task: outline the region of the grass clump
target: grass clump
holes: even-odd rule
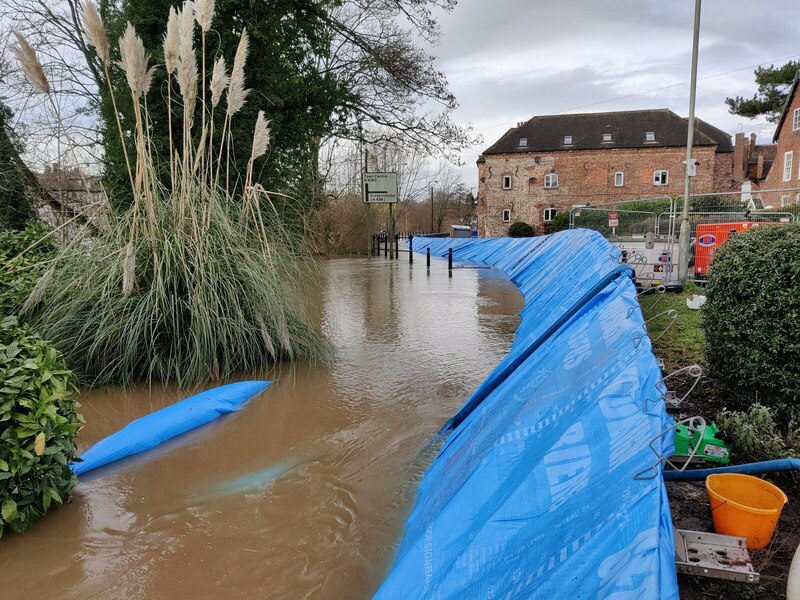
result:
[[[719,427],[731,437],[736,454],[740,457],[752,461],[756,461],[792,457],[796,455],[794,450],[787,441],[791,435],[785,439],[780,433],[772,410],[756,402],[746,411],[734,411],[724,410],[718,415],[717,420]]]
[[[25,307],[34,313],[38,330],[64,352],[72,368],[92,383],[128,383],[141,379],[178,382],[182,386],[262,367],[281,359],[325,359],[331,346],[306,318],[298,286],[309,275],[297,252],[302,242],[288,232],[265,190],[253,182],[254,165],[269,148],[269,126],[263,112],[259,113],[252,140],[247,143],[250,157],[244,178],[230,169],[234,147],[230,124],[247,99],[244,70],[249,48],[247,32],[243,30],[228,75],[223,57],[216,59],[211,77],[207,79],[204,59],[199,68],[193,43],[198,22],[203,46],[213,15],[213,2],[185,2],[180,10],[170,9],[163,51],[167,73],[167,93],[170,118],[170,153],[162,159],[149,139],[150,122],[146,102],[155,69],[135,29],[129,23],[119,42],[119,66],[125,73],[134,111],[133,152],[126,154],[133,201],[128,209],[109,216],[109,224],[86,239],[76,238],[64,247],[47,277],[30,296]],[[83,5],[84,31],[106,70],[117,68],[99,16],[91,4]],[[215,113],[221,122],[218,135],[214,132]]]

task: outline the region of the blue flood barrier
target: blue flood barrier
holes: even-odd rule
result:
[[[78,476],[120,459],[148,450],[167,440],[212,421],[225,414],[239,410],[245,403],[268,387],[271,381],[244,381],[226,385],[209,390],[183,400],[133,421],[120,430],[99,441],[80,456],[78,461],[70,464],[71,469]]]
[[[661,468],[648,470],[657,459],[647,444],[673,423],[660,402],[664,389],[631,278],[611,275],[619,267],[617,250],[594,231],[574,230],[537,238],[460,240],[414,238],[414,250],[442,257],[452,247],[454,262],[495,266],[507,273],[526,299],[517,334],[511,350],[449,424],[453,429],[419,486],[417,499],[392,568],[374,597],[378,599],[594,598],[678,598],[671,519]],[[672,454],[672,436],[665,435],[660,448],[663,455]]]

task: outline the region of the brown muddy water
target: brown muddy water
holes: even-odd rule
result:
[[[487,270],[455,270],[449,278],[444,261],[435,261],[429,276],[423,260],[410,267],[407,262],[365,258],[331,260],[324,264],[318,300],[319,315],[338,352],[329,367],[285,367],[269,375],[277,383],[239,412],[172,441],[144,455],[119,462],[81,480],[71,503],[51,513],[24,536],[6,535],[0,542],[0,597],[47,599],[311,598],[320,599],[370,598],[390,566],[414,499],[416,485],[433,457],[426,444],[509,349],[522,305],[521,295],[500,273]],[[93,390],[81,398],[86,423],[79,440],[82,450],[132,420],[183,397],[174,389],[143,386],[129,390]]]

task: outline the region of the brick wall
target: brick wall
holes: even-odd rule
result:
[[[777,133],[777,152],[772,166],[765,180],[761,185],[761,189],[774,189],[787,190],[800,187],[800,129],[793,130],[793,117],[795,110],[800,109],[800,92],[795,92],[788,111],[780,129]],[[784,196],[790,205],[800,204],[800,198],[797,191],[791,190],[786,192],[766,193],[761,194],[765,205],[770,205],[777,209],[781,207],[781,201]],[[787,152],[792,152],[792,164],[789,179],[784,182],[784,168]]]
[[[504,236],[511,222],[522,221],[529,223],[539,232],[543,232],[543,210],[554,206],[559,212],[568,211],[575,204],[600,204],[640,197],[679,195],[683,194],[685,149],[679,147],[661,148],[581,150],[567,150],[544,153],[522,153],[485,155],[479,161],[478,228],[481,236]],[[733,164],[733,152],[716,154],[713,146],[695,147],[694,154],[699,163],[698,174],[694,179],[692,191],[698,193],[729,189]],[[668,170],[668,184],[663,186],[653,185],[653,172],[660,169]],[[558,188],[550,189],[543,187],[547,173],[558,173]],[[615,172],[623,172],[623,186],[615,186]],[[502,222],[502,209],[511,210],[510,223]],[[511,189],[503,189],[503,176],[511,176]]]

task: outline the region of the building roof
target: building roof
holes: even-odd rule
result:
[[[527,152],[540,152],[560,150],[590,150],[618,148],[681,147],[686,145],[687,121],[668,109],[536,116],[514,128],[510,129],[494,144],[485,150],[482,154],[497,154]],[[696,122],[694,146],[717,146],[717,152],[733,152],[733,147],[730,136],[723,131],[697,118]],[[565,145],[565,136],[571,136],[573,144]],[[654,141],[647,141],[647,132],[654,133]],[[604,141],[604,134],[611,134],[611,141]]]
[[[793,97],[797,90],[800,79],[800,70],[798,70],[793,81],[782,110],[777,125],[773,138],[773,142],[777,142],[780,131],[783,124],[789,111],[789,109],[792,103]]]

